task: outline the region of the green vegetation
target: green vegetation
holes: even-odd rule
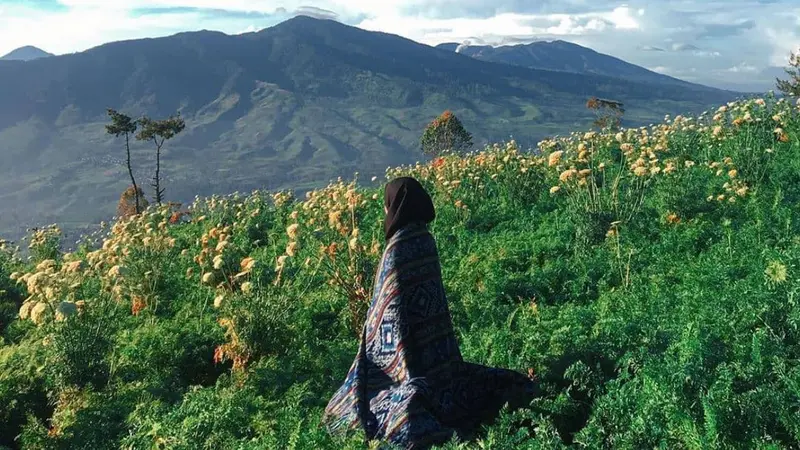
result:
[[[420,144],[422,153],[431,156],[440,156],[448,153],[459,154],[467,153],[473,147],[472,136],[463,126],[461,122],[450,110],[444,112],[436,118],[426,127],[420,140]]]
[[[432,227],[440,249],[446,286],[465,359],[536,374],[546,394],[529,411],[507,414],[486,429],[478,443],[451,443],[446,448],[549,449],[570,446],[593,448],[793,448],[800,440],[800,215],[800,105],[770,98],[728,105],[697,119],[678,117],[651,128],[581,133],[540,143],[541,154],[522,153],[513,142],[464,156],[447,155],[431,163],[391,169],[387,178],[409,173],[422,181],[434,196],[438,215]],[[187,211],[153,205],[143,213],[118,222],[71,254],[60,250],[58,228],[39,229],[30,239],[31,260],[22,260],[7,243],[0,254],[0,446],[29,449],[362,448],[358,435],[347,442],[333,441],[318,424],[321,412],[351,364],[381,245],[382,200],[380,186],[339,181],[297,200],[286,191],[199,199]]]
[[[786,70],[787,76],[788,74],[790,79],[786,80],[776,79],[778,89],[786,95],[796,97],[800,96],[800,49],[790,55],[789,66]]]

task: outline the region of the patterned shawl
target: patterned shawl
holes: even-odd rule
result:
[[[454,434],[469,435],[482,423],[493,418],[506,403],[512,400],[529,402],[535,394],[536,386],[525,376],[508,370],[485,367],[463,361],[455,335],[441,277],[441,270],[435,242],[424,223],[414,223],[401,228],[388,242],[378,269],[372,303],[368,311],[358,353],[341,387],[327,405],[322,421],[334,435],[361,426],[369,440],[384,440],[408,449],[425,448],[448,441]]]

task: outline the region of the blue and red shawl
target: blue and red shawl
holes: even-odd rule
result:
[[[322,421],[333,435],[361,427],[369,440],[381,440],[409,449],[421,449],[446,442],[454,435],[469,436],[483,423],[494,418],[508,401],[533,398],[537,387],[526,376],[509,370],[486,367],[465,362],[459,350],[444,290],[436,244],[425,224],[417,223],[402,227],[388,242],[378,269],[372,303],[368,311],[358,354],[350,368],[344,383],[327,405]]]

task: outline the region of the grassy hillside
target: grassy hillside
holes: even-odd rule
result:
[[[594,117],[584,106],[588,96],[610,97],[625,102],[627,123],[638,125],[660,121],[664,114],[701,110],[733,99],[737,94],[712,89],[640,83],[608,77],[530,69],[489,63],[416,43],[398,36],[365,31],[335,22],[299,17],[260,32],[233,36],[207,31],[165,37],[110,43],[84,52],[23,62],[0,60],[0,200],[0,233],[23,233],[26,227],[57,222],[71,230],[112,217],[119,194],[129,185],[123,143],[105,133],[106,108],[112,107],[136,118],[143,114],[158,118],[180,111],[188,126],[184,132],[165,146],[162,171],[169,200],[188,202],[197,194],[204,196],[265,188],[272,189],[322,187],[327,180],[355,172],[381,174],[386,168],[419,160],[419,137],[425,125],[446,109],[453,109],[479,143],[500,142],[514,137],[523,149],[534,146],[540,139],[588,125]],[[153,177],[154,158],[151,146],[136,144],[133,149],[134,169],[140,183]]]
[[[655,126],[609,134],[583,133],[540,143],[541,157],[519,151],[512,142],[462,158],[448,157],[427,164],[391,169],[386,177],[412,173],[431,190],[439,214],[432,228],[441,254],[446,287],[463,353],[468,360],[536,374],[546,393],[529,412],[506,415],[485,430],[480,448],[793,448],[800,442],[800,212],[800,105],[771,99],[731,104],[695,119],[679,117]],[[334,441],[318,426],[322,409],[342,380],[354,356],[374,271],[381,249],[382,179],[358,183],[341,181],[296,200],[287,191],[199,199],[186,211],[152,210],[131,220],[119,222],[72,254],[58,251],[58,229],[44,229],[30,238],[31,260],[21,260],[7,244],[0,260],[1,345],[0,350],[0,446],[30,449],[360,448],[358,435],[346,442]],[[478,443],[453,443],[447,448],[477,448]]]

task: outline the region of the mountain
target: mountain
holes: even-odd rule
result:
[[[49,57],[54,55],[33,46],[25,46],[16,49],[1,57],[0,60],[11,61],[29,61],[41,58]]]
[[[570,42],[558,40],[552,42],[542,41],[524,44],[493,47],[489,46],[476,46],[453,43],[438,44],[438,48],[463,54],[484,61],[509,64],[528,68],[572,72],[576,73],[602,75],[647,83],[666,84],[689,87],[693,84],[666,75],[660,74],[622,60]]]
[[[693,113],[736,97],[735,93],[692,85],[653,84],[598,75],[538,70],[488,62],[423,45],[394,35],[370,32],[331,21],[300,16],[259,32],[233,36],[209,31],[182,33],[170,37],[109,43],[83,52],[34,60],[24,64],[0,60],[0,231],[0,235],[18,235],[26,226],[57,222],[72,230],[110,217],[127,182],[123,141],[105,134],[106,108],[114,108],[133,116],[163,117],[179,111],[188,124],[182,135],[168,142],[162,155],[163,182],[169,200],[184,201],[199,195],[250,190],[257,187],[306,189],[358,170],[362,175],[381,174],[387,166],[410,163],[420,158],[418,139],[425,124],[445,109],[452,109],[473,134],[477,145],[514,138],[525,148],[534,147],[540,138],[589,125],[594,116],[584,106],[587,98],[596,95],[625,102],[628,125],[639,125],[658,121],[667,113]],[[138,184],[148,185],[153,169],[154,152],[150,145],[134,142],[132,150]]]

